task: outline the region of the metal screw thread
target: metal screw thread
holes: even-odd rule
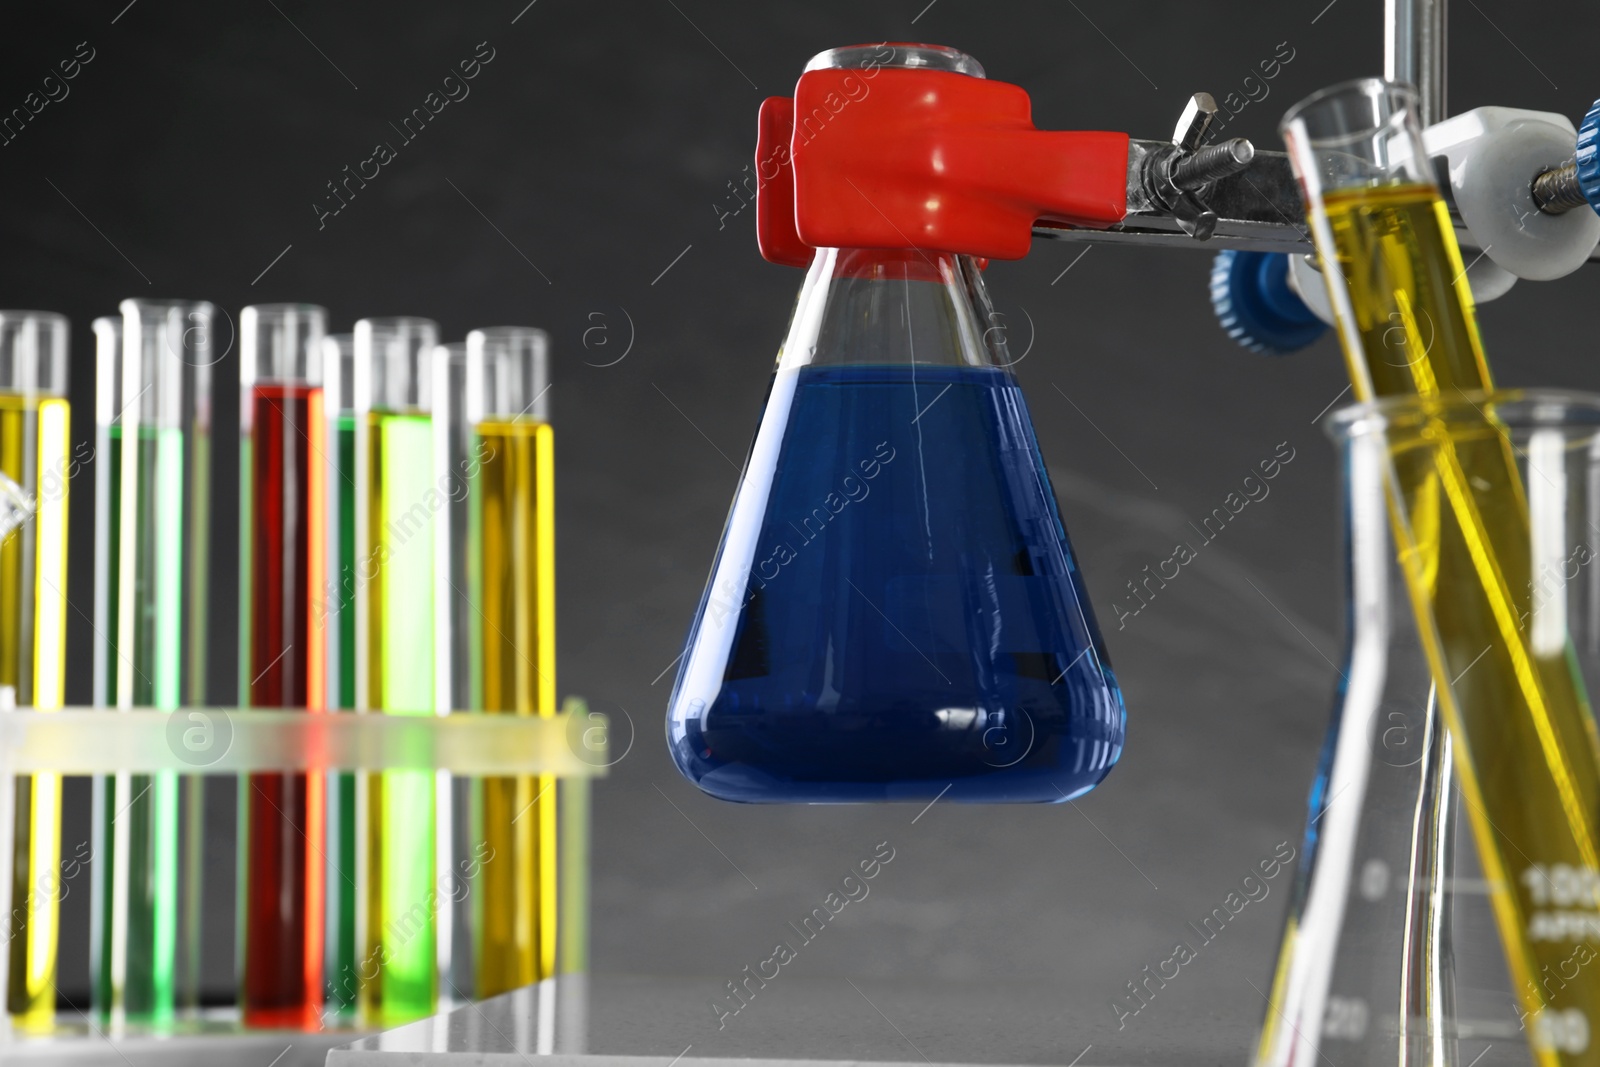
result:
[[[1246,138],[1234,138],[1227,141],[1200,148],[1175,162],[1169,174],[1169,181],[1179,189],[1192,190],[1213,181],[1244,169],[1254,158],[1253,144]]]
[[[1537,207],[1544,213],[1558,215],[1580,207],[1588,207],[1588,201],[1578,180],[1576,159],[1539,174],[1532,182],[1532,197]]]

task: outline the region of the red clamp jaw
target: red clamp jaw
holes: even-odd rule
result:
[[[1030,248],[1033,224],[1040,219],[1096,229],[1114,226],[1128,214],[1129,136],[1121,132],[1039,131],[1032,125],[1030,98],[1021,87],[955,72],[869,64],[854,68],[811,69],[800,78],[793,99],[772,97],[761,104],[756,159],[758,240],[763,257],[775,263],[809,266],[816,248],[917,249],[1000,259],[1020,259]]]

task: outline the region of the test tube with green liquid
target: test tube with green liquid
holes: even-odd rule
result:
[[[434,527],[445,498],[434,484],[431,376],[429,364],[437,339],[437,325],[424,318],[360,319],[354,330],[355,584],[355,700],[358,712],[419,715],[435,714]],[[431,1014],[437,1005],[437,916],[449,897],[437,887],[435,842],[436,776],[432,771],[388,771],[360,775],[358,786],[364,907],[357,973],[360,1014],[373,1025],[386,1025]]]
[[[327,480],[328,552],[328,581],[318,606],[322,639],[327,642],[327,707],[333,711],[353,712],[356,706],[355,579],[355,427],[353,379],[354,365],[353,335],[348,333],[325,336],[322,347],[325,414],[328,422],[330,472]],[[337,1018],[355,1012],[357,979],[357,901],[358,837],[356,813],[357,777],[353,772],[328,771],[326,904],[327,918],[326,961],[326,1013]]]
[[[122,321],[97,320],[95,629],[94,696],[99,707],[168,709],[206,703],[212,426],[213,306],[207,302],[129,300],[121,303]],[[169,1020],[178,1007],[197,1007],[199,917],[203,815],[201,778],[173,773],[123,774],[95,779],[91,1003],[103,1015],[156,1022]]]

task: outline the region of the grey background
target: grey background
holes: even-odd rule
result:
[[[684,984],[645,979],[650,1054],[803,1053],[807,1033],[827,1029],[862,1057],[970,1057],[979,1032],[991,1059],[1070,1059],[1092,1042],[1091,1061],[1183,1060],[1186,1040],[1237,1061],[1258,1020],[1287,890],[1286,875],[1122,1032],[1108,1002],[1283,840],[1298,842],[1307,786],[1331,698],[1341,623],[1334,455],[1313,422],[1346,384],[1332,340],[1286,360],[1241,351],[1214,326],[1206,295],[1207,252],[1155,251],[1038,244],[1026,260],[989,267],[990,291],[1017,331],[1030,318],[1036,337],[1018,371],[1127,699],[1130,732],[1121,767],[1073,808],[916,808],[742,808],[705,799],[671,769],[660,734],[671,671],[704,580],[800,274],[758,258],[750,209],[719,223],[729,183],[750,160],[758,101],[788,92],[810,54],[845,42],[922,39],[959,46],[1031,93],[1038,125],[1165,136],[1189,91],[1231,92],[1286,40],[1296,57],[1228,129],[1272,148],[1281,111],[1325,83],[1381,70],[1379,1],[983,3],[966,0],[743,4],[697,0],[309,4],[299,0],[219,4],[111,1],[10,8],[0,47],[0,108],[10,109],[84,39],[97,56],[0,156],[0,304],[61,310],[72,318],[75,434],[87,440],[92,424],[92,320],[129,295],[210,299],[234,314],[249,302],[308,300],[328,306],[335,331],[368,314],[428,314],[451,340],[478,325],[526,322],[553,334],[558,467],[560,687],[633,726],[635,745],[596,791],[593,952],[598,972],[696,978]],[[1494,102],[1581,115],[1599,89],[1592,59],[1600,9],[1572,0],[1531,8],[1501,0],[1465,0],[1452,18],[1451,111]],[[756,960],[860,858],[887,839],[897,859],[798,965],[796,982],[857,980],[883,1014],[846,994],[818,1020],[788,1025],[780,983],[719,1034],[705,993]],[[1522,285],[1480,315],[1501,383],[1591,388],[1599,379],[1587,338],[1594,274]],[[1158,599],[1119,631],[1111,604],[1282,441],[1296,450],[1284,473]],[[496,50],[464,101],[450,106],[323,230],[310,205],[482,40]],[[88,700],[92,468],[72,496],[71,699]],[[213,926],[224,931],[232,881],[230,796],[214,789]],[[62,993],[83,1002],[87,883],[67,898]],[[214,696],[232,693],[231,578],[219,583]],[[232,944],[215,937],[211,984],[225,990]],[[86,837],[84,792],[73,790],[68,831]],[[231,539],[222,536],[215,570],[231,576]],[[237,398],[222,387],[218,418],[227,426]],[[235,489],[224,477],[217,505],[230,514]]]

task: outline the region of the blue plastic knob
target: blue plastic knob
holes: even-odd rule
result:
[[[1577,175],[1580,187],[1587,201],[1596,212],[1600,214],[1600,100],[1597,100],[1583,119],[1578,132],[1576,157]]]
[[[1213,308],[1226,333],[1245,347],[1268,355],[1284,355],[1312,344],[1327,328],[1325,324],[1311,311],[1290,286],[1288,278],[1288,256],[1282,253],[1224,250],[1216,255],[1210,277],[1210,291]]]

